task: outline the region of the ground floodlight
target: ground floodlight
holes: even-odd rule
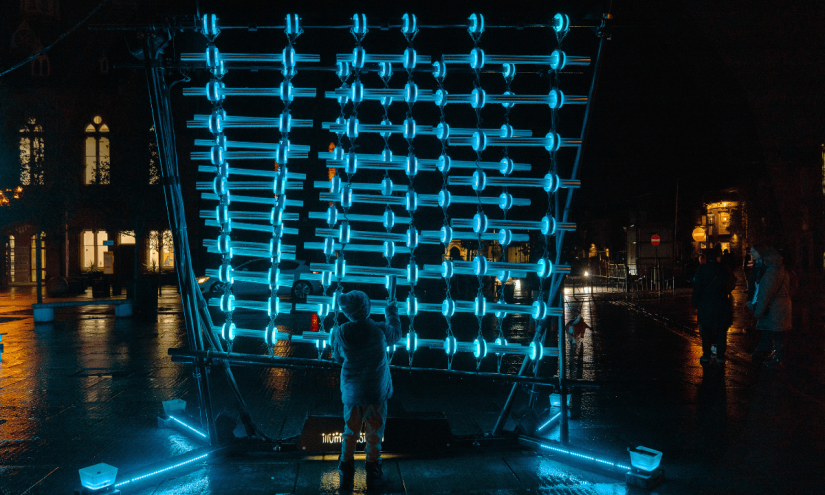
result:
[[[639,446],[634,449],[632,448],[628,448],[631,458],[631,465],[636,469],[648,472],[656,470],[660,463],[663,453],[646,447]]]
[[[163,401],[162,403],[164,411],[167,417],[177,413],[184,412],[186,405],[186,401],[181,399],[172,399],[174,400]]]
[[[550,402],[551,406],[560,407],[562,403],[561,394],[551,394],[550,397]],[[569,407],[571,404],[571,395],[567,394],[567,406]]]
[[[82,486],[87,489],[92,490],[96,492],[105,493],[104,489],[110,488],[114,486],[114,482],[117,474],[118,468],[104,463],[100,463],[95,465],[83,468],[78,470]]]

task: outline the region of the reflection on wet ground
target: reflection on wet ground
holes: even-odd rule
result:
[[[643,445],[663,451],[668,482],[655,493],[819,493],[825,476],[819,466],[825,457],[825,438],[821,418],[825,395],[822,287],[813,285],[798,303],[794,331],[789,337],[788,368],[780,371],[766,371],[749,361],[758,336],[743,306],[743,286],[735,290],[735,322],[729,335],[730,361],[726,368],[699,365],[700,347],[688,291],[656,293],[570,293],[565,300],[565,322],[580,314],[591,328],[569,346],[568,376],[597,383],[602,388],[574,393],[571,402],[570,441],[574,445],[619,455],[629,446]],[[0,326],[5,348],[0,365],[0,493],[64,493],[78,482],[76,469],[103,461],[127,470],[194,449],[198,442],[171,430],[156,428],[162,400],[180,398],[197,405],[191,367],[170,362],[166,349],[187,345],[175,288],[164,287],[157,316],[149,320],[115,318],[110,307],[85,307],[56,312],[55,322],[33,325],[31,288],[0,291]],[[423,458],[388,457],[391,492],[430,493],[446,490],[568,490],[563,493],[626,493],[623,483],[558,463],[553,457],[528,451],[463,453],[435,452]],[[334,456],[312,459],[236,459],[204,463],[165,477],[140,493],[337,493]],[[341,414],[337,372],[234,366],[234,375],[256,421],[270,437],[286,438],[299,434],[306,414]],[[411,373],[395,373],[390,412],[444,411],[455,435],[480,435],[492,429],[511,387],[506,383],[473,378],[435,377]],[[459,339],[470,340],[480,333],[489,341],[499,332],[497,318],[454,317],[453,330]],[[533,409],[528,408],[527,394],[520,388],[512,414],[524,426],[531,416],[542,422],[550,410],[547,389],[542,390]],[[501,324],[505,337],[512,343],[529,343],[535,329],[529,318],[508,315]],[[224,377],[215,369],[210,375],[215,412],[234,407]],[[441,316],[418,315],[413,324],[423,338],[442,338],[446,323]],[[443,351],[422,350],[415,354],[415,366],[447,367]],[[309,315],[293,315],[278,319],[282,331],[298,332],[309,327]],[[314,348],[278,343],[275,354],[316,358]],[[255,339],[238,338],[233,351],[265,354],[265,344]],[[234,321],[241,327],[254,328],[266,325],[256,313],[238,311]],[[475,358],[460,354],[452,363],[454,369],[476,370]],[[508,355],[502,362],[502,372],[517,373],[522,358]],[[558,368],[555,359],[545,358],[542,371],[551,374]],[[477,369],[494,372],[498,363],[490,356]],[[393,363],[408,364],[406,351],[397,351]],[[556,426],[541,434],[550,439],[559,438]]]

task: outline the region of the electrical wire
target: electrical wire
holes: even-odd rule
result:
[[[28,58],[4,71],[0,73],[0,77],[1,77],[22,66],[45,53],[70,34],[72,33],[85,23],[109,2],[111,0],[104,0],[97,6],[91,12],[68,31],[64,33],[60,36],[52,43],[38,52],[32,55]]]

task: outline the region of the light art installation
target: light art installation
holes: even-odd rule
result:
[[[329,181],[315,182],[315,187],[328,190],[318,196],[332,205],[324,212],[311,212],[309,217],[327,223],[314,231],[324,242],[306,242],[304,247],[323,251],[328,262],[311,265],[325,289],[335,286],[334,294],[307,298],[321,316],[338,311],[336,297],[347,283],[386,285],[393,276],[410,289],[406,300],[399,302],[399,312],[409,318],[408,336],[391,346],[406,349],[411,364],[416,349],[423,347],[442,349],[448,357],[448,368],[456,352],[472,352],[479,363],[489,353],[499,356],[506,354],[521,354],[533,360],[559,354],[556,347],[543,347],[538,339],[525,346],[508,344],[500,328],[504,315],[519,313],[538,319],[563,314],[562,308],[550,307],[542,296],[531,305],[505,303],[500,290],[492,303],[483,295],[483,276],[494,276],[502,285],[511,277],[534,273],[544,281],[555,272],[569,272],[569,266],[553,265],[547,253],[535,263],[507,263],[504,256],[508,245],[529,240],[529,230],[550,237],[560,230],[575,230],[575,224],[558,222],[550,212],[533,221],[508,220],[507,213],[511,208],[530,206],[530,199],[512,195],[509,188],[543,188],[549,198],[561,187],[579,187],[579,181],[560,179],[551,168],[539,178],[514,176],[510,174],[531,171],[532,165],[516,163],[507,155],[510,147],[544,147],[552,156],[561,146],[579,146],[580,140],[559,137],[552,128],[544,137],[533,137],[533,130],[515,129],[509,124],[509,113],[516,105],[535,104],[548,106],[548,118],[564,104],[583,104],[587,97],[565,95],[556,87],[546,95],[517,95],[508,89],[520,64],[548,66],[553,72],[570,65],[589,65],[589,58],[570,56],[558,49],[545,56],[487,54],[479,45],[485,22],[481,14],[470,15],[468,31],[475,47],[467,54],[434,56],[418,54],[413,43],[417,31],[415,14],[404,14],[401,33],[409,44],[402,54],[370,53],[361,45],[367,33],[365,15],[354,15],[351,30],[356,42],[352,53],[339,54],[336,61],[342,86],[324,95],[339,103],[341,111],[336,121],[321,124],[337,136],[336,150],[317,154],[339,173]],[[490,261],[482,253],[470,261],[455,261],[446,256],[450,243],[455,239],[476,240],[479,246],[493,242],[502,246],[502,261]],[[418,339],[414,321],[416,315],[425,312],[441,313],[446,321],[445,339]],[[469,67],[476,75],[473,90],[451,95],[443,86],[447,73],[457,66]],[[478,335],[473,342],[459,342],[452,333],[451,319],[458,313],[472,313],[478,320]],[[441,303],[423,303],[415,296],[418,281],[427,278],[442,278],[447,296]],[[444,109],[449,105],[467,105],[476,112],[476,128],[449,126]],[[480,70],[498,64],[508,88],[503,94],[489,94],[482,88]],[[451,280],[457,276],[476,277],[479,286],[473,300],[458,300],[451,298]],[[440,208],[444,226],[439,230],[417,230],[416,213],[429,208]],[[480,110],[487,105],[502,105],[506,117],[499,128],[483,128]],[[439,194],[420,194],[415,190],[418,176],[440,172],[442,185]],[[499,316],[498,337],[491,343],[483,337],[481,319],[489,313]],[[423,265],[416,251],[423,244],[442,244],[444,255]],[[421,89],[413,79],[413,71],[424,64],[429,65],[434,89]],[[440,141],[440,156],[418,156],[414,144],[427,139]],[[440,112],[439,122],[416,122],[416,107],[430,104]],[[358,115],[361,106],[382,106],[384,115],[380,122],[362,122]],[[376,263],[368,266],[347,264],[346,253],[355,251],[373,253]],[[471,218],[454,218],[450,216],[452,204],[477,204],[477,213]],[[372,65],[377,69],[385,88],[366,88],[361,76]],[[384,140],[384,149],[366,150],[357,139],[364,134],[379,134]],[[408,78],[403,88],[388,88],[394,64],[403,68]],[[384,177],[378,184],[358,180],[358,170],[384,170]],[[476,160],[453,160],[449,154],[454,147],[472,147]],[[408,107],[404,122],[391,123],[387,110],[394,104]],[[398,133],[406,140],[407,148],[394,154],[389,138]],[[554,31],[562,34],[570,24],[564,15],[554,17]],[[387,301],[372,300],[372,313],[381,314]],[[405,173],[409,185],[394,183],[391,173]],[[504,219],[494,219],[489,207],[501,209]],[[403,268],[392,268],[394,257],[404,258]],[[383,214],[375,214],[375,205],[384,206]]]
[[[295,282],[279,272],[278,262],[295,257],[295,247],[284,238],[300,231],[286,225],[299,217],[286,209],[302,207],[302,201],[288,198],[291,190],[300,189],[307,174],[288,171],[290,160],[309,158],[310,147],[290,142],[291,128],[312,127],[313,121],[293,118],[289,107],[294,98],[315,97],[316,89],[294,87],[298,64],[320,62],[320,56],[297,53],[293,44],[303,31],[297,14],[287,15],[284,28],[288,43],[281,53],[223,53],[214,45],[221,28],[214,14],[202,17],[202,31],[209,43],[204,53],[183,54],[180,60],[202,62],[212,75],[205,87],[185,89],[183,94],[205,96],[212,105],[211,114],[196,115],[187,126],[207,129],[213,137],[194,141],[208,150],[191,153],[191,159],[208,162],[197,170],[214,175],[211,181],[197,183],[203,198],[218,202],[216,209],[199,212],[207,225],[221,229],[216,239],[204,242],[209,251],[222,255],[222,265],[206,272],[230,288],[219,298],[209,302],[225,313],[227,322],[213,330],[230,345],[238,336],[264,339],[271,355],[277,341],[314,344],[320,359],[338,325],[337,297],[349,283],[389,286],[391,276],[409,288],[409,295],[399,304],[399,312],[410,320],[407,335],[387,350],[406,349],[411,364],[416,350],[425,347],[444,350],[450,367],[457,352],[471,352],[479,363],[488,355],[500,356],[514,353],[536,361],[546,356],[558,356],[558,347],[544,347],[539,338],[526,345],[511,344],[504,338],[501,322],[506,314],[524,314],[536,319],[563,315],[563,308],[550,306],[550,277],[569,272],[571,267],[552,263],[548,239],[558,232],[576,229],[574,224],[557,220],[552,199],[560,188],[579,188],[580,181],[557,176],[555,153],[562,147],[581,146],[580,138],[564,138],[556,132],[556,112],[565,105],[587,104],[587,97],[566,95],[554,84],[547,94],[515,94],[509,87],[521,66],[534,66],[554,74],[568,66],[589,65],[590,58],[565,54],[560,42],[570,25],[566,16],[557,13],[550,25],[560,47],[545,55],[502,55],[479,46],[485,26],[482,14],[470,15],[467,29],[473,48],[464,54],[427,55],[418,53],[413,42],[418,31],[416,15],[404,14],[400,31],[408,46],[400,53],[376,53],[361,45],[369,31],[365,14],[353,15],[350,31],[356,42],[351,53],[337,54],[334,70],[342,85],[323,94],[340,107],[339,118],[321,125],[335,136],[336,147],[316,155],[337,173],[328,180],[315,182],[320,200],[330,203],[326,211],[309,211],[309,219],[323,222],[324,226],[299,232],[303,238],[318,238],[304,243],[304,249],[321,251],[327,262],[311,264],[312,274],[302,275],[320,282],[325,294],[309,296],[305,302],[281,306],[276,290]],[[230,63],[244,62],[280,64],[283,81],[275,88],[237,88],[224,81]],[[493,277],[502,285],[512,277],[524,277],[530,272],[542,282],[538,297],[531,305],[506,303],[500,288],[491,302],[482,291],[484,277]],[[238,96],[280,98],[284,109],[279,116],[237,116],[227,114],[223,104]],[[318,313],[321,330],[292,335],[277,331],[275,318],[292,310]],[[543,239],[544,254],[532,263],[507,263],[506,251],[513,243],[530,241],[530,233]],[[480,253],[494,243],[502,247],[499,261],[478,253],[472,260],[453,260],[446,254],[453,240],[477,241]],[[510,123],[510,112],[525,105],[538,106],[547,116],[541,129],[515,129]],[[446,326],[443,339],[421,339],[415,329],[415,316],[426,312],[442,314]],[[230,290],[235,279],[270,286],[269,301],[237,300]],[[271,320],[264,329],[238,328],[231,320],[235,307],[265,311]],[[478,322],[478,336],[470,342],[456,340],[450,319],[461,313],[474,315]],[[422,302],[415,291],[422,279],[443,279],[447,296],[439,303]],[[507,219],[513,208],[538,208],[521,191],[542,190],[548,201],[533,220]],[[542,166],[514,162],[509,151],[522,147],[543,148],[549,155],[543,170],[535,171]],[[235,272],[232,267],[233,256],[269,257],[273,263],[268,272]],[[242,141],[243,128],[277,127],[282,138],[276,143]],[[453,277],[475,278],[479,285],[474,298],[462,301],[450,295]],[[450,126],[446,108],[464,105],[476,114],[476,127]],[[448,92],[444,83],[449,72],[468,69],[474,76],[473,86]],[[418,230],[416,214],[441,209],[442,227],[438,230]],[[507,89],[497,95],[483,89],[481,73],[497,70]],[[490,342],[483,337],[481,320],[490,313],[498,316],[498,336]],[[242,160],[275,160],[277,169],[268,172],[229,164]],[[243,242],[232,235],[233,230],[271,233],[270,242]],[[424,175],[443,183],[438,194],[417,193],[416,186]],[[416,145],[426,139],[441,146],[438,156],[416,155]],[[505,117],[490,128],[490,117],[481,118],[482,108],[499,105]],[[438,122],[417,121],[418,109],[428,105],[440,115]],[[442,253],[435,259],[422,259],[419,248],[424,245],[441,245]],[[406,106],[406,119],[393,123],[388,115],[391,105]],[[383,138],[383,148],[370,149],[358,139],[365,134]],[[452,217],[456,205],[477,205],[473,217]],[[371,264],[348,263],[347,252],[368,253]],[[397,68],[407,73],[403,87],[390,88],[389,82]],[[380,182],[361,179],[363,169],[384,171]],[[366,72],[377,72],[384,87],[367,87]],[[271,190],[272,197],[237,194],[237,190]],[[403,137],[407,148],[393,150],[390,141],[393,134]],[[476,159],[451,159],[461,149],[471,149]],[[372,300],[372,314],[383,313],[387,300]],[[330,316],[335,318],[331,331],[324,330],[324,319]],[[384,118],[371,122],[366,119],[382,108]],[[428,81],[412,75],[427,67]],[[248,205],[264,205],[268,210],[256,211]],[[407,184],[398,183],[400,174],[406,176]],[[420,88],[418,84],[431,83],[432,89]]]
[[[298,63],[319,62],[320,56],[296,53],[293,44],[302,32],[297,14],[287,15],[285,25],[287,44],[280,54],[223,53],[214,45],[220,30],[216,16],[207,14],[202,17],[202,32],[208,41],[206,52],[181,54],[181,60],[204,62],[212,77],[205,87],[184,89],[184,95],[206,96],[213,106],[209,115],[197,115],[186,124],[191,128],[206,128],[212,135],[212,139],[195,141],[196,146],[208,146],[208,151],[191,153],[191,160],[208,161],[208,165],[200,165],[198,171],[215,175],[212,182],[198,182],[202,198],[219,202],[216,209],[199,212],[207,226],[219,227],[219,238],[204,242],[209,252],[221,254],[222,262],[218,269],[207,270],[207,275],[216,277],[228,288],[219,300],[210,300],[210,305],[218,306],[227,318],[219,334],[227,341],[230,350],[236,335],[262,338],[270,348],[284,335],[277,332],[274,322],[280,313],[289,313],[289,306],[281,307],[277,293],[280,286],[292,287],[292,277],[281,274],[278,266],[281,260],[294,259],[295,245],[285,243],[285,236],[298,234],[298,230],[287,226],[285,222],[298,221],[298,214],[286,211],[287,207],[297,208],[303,205],[302,201],[288,198],[288,191],[301,188],[306,175],[288,171],[288,164],[291,159],[308,158],[309,146],[293,144],[288,136],[292,128],[312,127],[312,120],[292,118],[290,106],[295,98],[315,97],[315,89],[297,88],[293,85]],[[226,63],[235,61],[280,64],[283,80],[278,88],[228,88],[223,80],[228,71]],[[235,116],[227,114],[224,108],[225,98],[237,96],[257,96],[280,98],[284,108],[278,117]],[[276,143],[228,140],[225,132],[235,128],[268,128],[277,127],[282,138]],[[270,320],[265,329],[239,329],[231,322],[234,308],[245,308],[267,312]],[[235,279],[265,285],[271,290],[268,301],[236,300],[230,289]],[[234,255],[271,258],[272,264],[268,272],[234,273],[232,262]],[[272,235],[269,243],[236,241],[232,236],[232,229],[244,231],[266,232]],[[273,160],[276,166],[270,171],[231,166],[230,160]],[[271,197],[236,194],[244,190],[266,190],[272,193]],[[264,211],[251,209],[248,205],[264,205],[269,209]],[[253,181],[237,180],[237,176],[258,179]],[[242,209],[229,209],[232,201]]]

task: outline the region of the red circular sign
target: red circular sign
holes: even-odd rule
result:
[[[651,243],[653,246],[657,246],[659,245],[661,240],[659,236],[655,234],[651,236]]]

